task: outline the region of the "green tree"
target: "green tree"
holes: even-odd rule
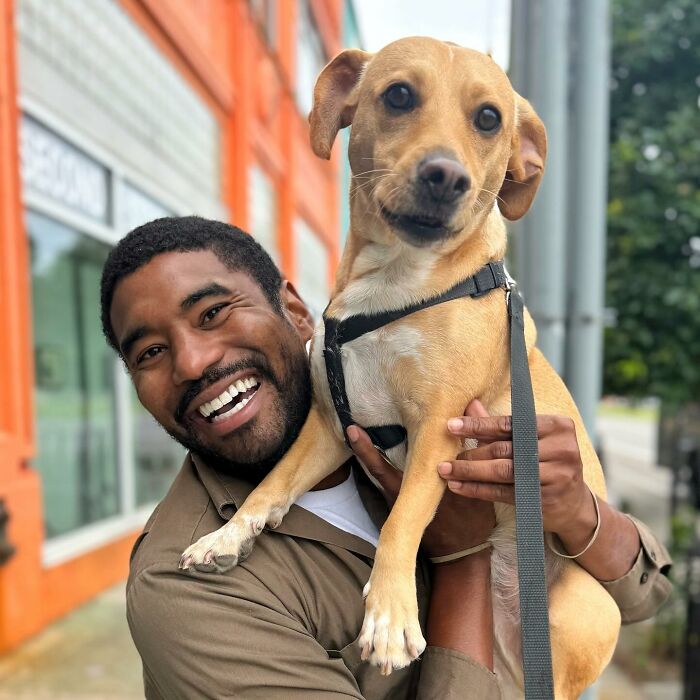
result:
[[[604,392],[632,396],[656,395],[668,401],[700,400],[700,4],[697,0],[613,0],[613,33],[606,305],[615,312],[616,323],[605,331]]]

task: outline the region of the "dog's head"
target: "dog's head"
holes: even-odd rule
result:
[[[310,120],[312,149],[318,156],[328,159],[338,130],[352,124],[349,157],[354,179],[352,196],[368,200],[366,209],[375,212],[381,237],[396,236],[413,245],[428,245],[469,234],[497,200],[501,213],[511,221],[522,217],[529,208],[542,177],[546,152],[546,129],[528,102],[514,91],[505,73],[485,54],[425,37],[397,40],[374,55],[354,48],[342,52],[325,67],[316,83]]]

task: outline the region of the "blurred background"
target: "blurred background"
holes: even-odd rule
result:
[[[98,305],[100,269],[111,246],[132,227],[161,215],[195,213],[231,221],[255,234],[317,313],[324,308],[347,228],[349,174],[344,133],[329,164],[312,156],[306,123],[315,76],[342,47],[359,46],[372,51],[403,35],[429,35],[489,52],[535,106],[549,130],[550,155],[542,188],[528,218],[512,227],[510,265],[538,325],[540,346],[571,388],[604,461],[612,500],[651,525],[675,555],[673,597],[654,620],[624,629],[614,661],[589,698],[700,698],[700,547],[696,539],[700,488],[700,4],[692,0],[266,0],[0,0],[0,604],[0,700],[58,698],[121,700],[142,697],[140,665],[124,620],[124,588],[130,545],[181,464],[182,452],[140,408],[128,379],[101,336]]]

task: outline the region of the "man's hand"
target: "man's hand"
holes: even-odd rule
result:
[[[435,517],[426,530],[423,537],[423,549],[430,558],[455,553],[472,547],[482,543],[488,539],[495,524],[495,515],[493,505],[483,500],[468,499],[446,492]],[[369,472],[381,485],[389,505],[393,505],[401,485],[402,473],[387,461],[374,447],[368,435],[357,426],[351,426],[348,430],[348,437],[352,448],[358,458]]]
[[[557,535],[567,553],[573,555],[582,551],[590,541],[597,524],[597,515],[593,498],[583,479],[583,467],[573,420],[560,416],[537,416],[543,520],[544,529]],[[474,399],[467,408],[465,417],[449,419],[448,428],[456,437],[477,439],[477,447],[460,454],[456,460],[439,464],[438,471],[447,482],[450,491],[468,498],[493,502],[514,503],[511,420],[509,416],[489,416],[480,402]],[[618,579],[630,570],[639,554],[641,542],[633,521],[599,498],[601,526],[597,539],[583,555],[577,557],[577,562],[598,580],[609,581]]]
[[[437,468],[451,492],[471,499],[514,504],[513,448],[510,416],[489,416],[480,402],[474,399],[468,406],[464,417],[449,419],[448,430],[457,437],[476,439],[479,445],[460,454],[456,460],[440,463]],[[579,531],[581,523],[590,524],[589,535],[594,531],[597,520],[593,499],[583,479],[583,468],[573,420],[562,416],[537,416],[537,422],[543,521],[545,530],[565,538],[574,523]]]

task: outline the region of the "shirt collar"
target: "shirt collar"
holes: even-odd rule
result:
[[[303,508],[293,505],[278,528],[273,532],[338,546],[366,557],[374,559],[375,548],[368,542],[359,537],[343,531]],[[210,467],[202,458],[190,452],[190,458],[200,479],[220,517],[225,520],[229,520],[253,490],[255,485]],[[388,513],[388,508],[382,496],[365,475],[355,460],[352,460],[352,467],[355,474],[359,493],[371,519],[380,529]]]

